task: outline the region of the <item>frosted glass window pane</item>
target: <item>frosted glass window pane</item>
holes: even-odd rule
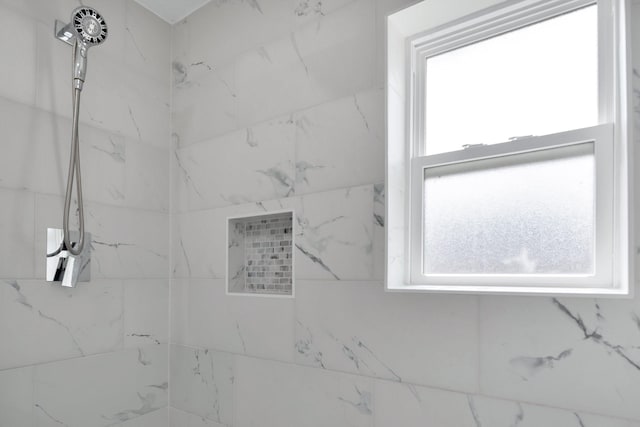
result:
[[[462,166],[456,165],[425,169],[424,236],[424,256],[423,273],[431,274],[593,274],[595,234],[594,165],[593,143],[574,147],[549,150],[546,159],[539,160],[540,153],[477,161]]]
[[[505,142],[513,137],[531,135],[544,135],[596,125],[598,121],[597,5],[585,8],[426,59],[426,143],[425,151],[427,155],[459,150],[466,144],[489,144]]]

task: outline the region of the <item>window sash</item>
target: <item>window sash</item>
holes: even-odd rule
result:
[[[615,40],[613,20],[615,0],[525,0],[510,2],[507,6],[499,5],[471,16],[415,36],[408,41],[408,48],[411,52],[410,83],[411,103],[408,118],[411,131],[410,157],[423,156],[426,152],[426,142],[425,138],[426,120],[425,80],[427,59],[431,57],[475,43],[591,5],[598,4],[598,115],[600,124],[612,123],[615,118]]]
[[[611,286],[613,268],[611,256],[613,249],[612,231],[613,227],[613,208],[614,202],[611,190],[614,184],[613,125],[608,124],[543,136],[527,138],[500,144],[473,147],[459,151],[412,158],[411,164],[411,193],[409,246],[410,254],[410,280],[412,284],[450,287],[455,285],[478,287],[499,287],[507,285],[515,287],[529,287],[533,286],[601,288]],[[590,142],[594,143],[595,175],[595,186],[595,275],[579,275],[517,274],[513,275],[501,274],[496,275],[484,274],[423,274],[424,201],[424,178],[426,169],[452,165],[458,165],[463,171],[465,166],[475,161],[496,158],[508,159],[519,154],[530,153],[538,153],[544,157],[546,150],[581,144]]]

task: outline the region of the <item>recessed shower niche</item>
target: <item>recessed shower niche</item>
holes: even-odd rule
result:
[[[294,252],[294,224],[292,211],[229,218],[227,226],[227,293],[238,295],[256,295],[293,297],[293,288],[294,264],[293,260]]]

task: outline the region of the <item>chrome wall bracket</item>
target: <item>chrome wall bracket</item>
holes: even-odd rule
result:
[[[73,256],[68,252],[64,243],[64,235],[63,230],[59,229],[47,228],[47,254],[46,281],[51,282],[60,282],[63,287],[74,287],[79,282],[88,282],[91,278],[90,262],[91,254],[91,233],[85,233],[85,243],[84,248],[81,254],[77,256]],[[79,232],[70,232],[70,238],[72,246],[76,245],[79,238]]]
[[[55,22],[54,36],[61,41],[69,45],[73,46],[74,42],[74,38],[76,33],[71,23],[67,24],[57,19]]]

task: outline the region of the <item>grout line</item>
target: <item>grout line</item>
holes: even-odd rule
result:
[[[355,189],[370,187],[373,187],[377,185],[384,185],[384,183],[376,182],[378,183],[372,183],[358,184],[334,188],[324,189],[318,191],[295,194],[285,197],[270,199],[265,199],[253,201],[249,201],[239,204],[230,204],[218,206],[200,208],[183,211],[181,210],[174,213],[179,216],[187,214],[202,213],[234,207],[239,207],[251,205],[275,202],[286,200],[299,199],[305,197],[316,196],[322,194],[343,191],[351,191]],[[264,214],[270,214],[267,210]]]
[[[82,360],[91,358],[104,357],[111,355],[137,351],[141,348],[155,348],[164,346],[168,349],[171,344],[167,341],[159,344],[154,344],[150,343],[131,347],[123,347],[111,350],[112,351],[104,351],[96,353],[92,353],[81,356],[77,356],[63,357],[58,359],[45,361],[38,363],[34,363],[23,365],[14,366],[9,368],[1,368],[0,373],[23,369],[35,368],[59,363],[68,362],[74,360]]]
[[[175,187],[174,182],[175,176],[174,164],[173,159],[176,148],[173,141],[174,129],[173,117],[174,95],[173,74],[174,42],[175,28],[172,24],[171,29],[171,35],[169,69],[169,141],[168,153],[169,161],[169,207],[169,239],[168,256],[169,294],[167,311],[168,317],[166,325],[168,342],[172,342],[173,308],[173,300],[174,276],[173,278],[174,253],[173,246],[175,237],[174,234],[174,223],[175,219],[174,202],[177,202],[174,192]],[[171,348],[169,343],[167,346],[167,380],[168,384],[167,393],[167,406],[171,406],[172,387],[171,386]],[[170,419],[170,414],[168,409],[167,416],[167,422],[169,427]]]
[[[340,370],[302,364],[294,360],[288,361],[240,353],[232,352],[225,350],[218,350],[213,348],[179,343],[170,343],[169,346],[175,346],[193,350],[206,350],[233,356],[234,364],[237,359],[241,357],[258,361],[274,363],[291,367],[324,372],[328,374],[336,374],[373,380],[375,388],[376,383],[387,383],[414,387],[469,396],[484,397],[505,402],[510,402],[551,409],[565,412],[599,416],[617,420],[623,420],[637,423],[640,419],[627,418],[600,412],[593,412],[580,410],[580,409],[548,405],[526,400],[519,400],[506,398],[490,394],[482,394],[478,392],[466,391],[439,386],[420,384],[414,382],[402,381],[396,381],[386,378]],[[235,372],[236,377],[239,373]]]
[[[93,131],[101,132],[113,136],[124,139],[126,143],[129,140],[132,144],[155,148],[159,150],[163,149],[158,144],[137,138],[133,135],[128,135],[115,130],[104,127],[98,126],[92,121],[81,120],[79,124],[81,128],[83,127],[91,129]],[[26,103],[20,100],[10,98],[4,95],[0,95],[0,102],[15,104],[36,111],[36,113],[51,116],[56,120],[71,123],[72,119],[64,113],[45,108],[34,103]],[[36,87],[36,97],[38,93]],[[169,114],[171,114],[171,107],[170,109]]]
[[[231,129],[214,134],[205,138],[201,138],[189,143],[183,143],[176,147],[180,151],[194,146],[202,145],[238,132],[242,132],[249,128],[253,128],[262,125],[266,125],[272,122],[289,117],[293,119],[297,116],[311,110],[339,101],[352,99],[356,96],[371,92],[376,92],[380,91],[384,92],[384,88],[375,83],[369,87],[358,90],[354,92],[349,92],[345,95],[318,102],[304,107],[291,110],[253,122],[240,125]],[[295,126],[295,121],[291,124]],[[297,137],[293,142],[297,141]]]

